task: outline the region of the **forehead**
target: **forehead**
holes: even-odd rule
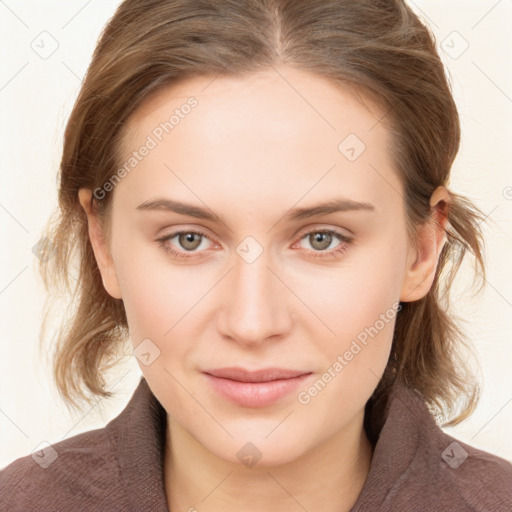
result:
[[[220,120],[228,120],[247,127],[263,120],[269,132],[282,126],[288,120],[286,127],[294,132],[309,123],[312,129],[319,129],[322,134],[340,134],[349,125],[363,137],[366,131],[371,131],[382,117],[384,111],[373,94],[371,100],[369,91],[358,90],[354,87],[343,86],[310,72],[284,66],[241,76],[199,76],[181,80],[149,96],[130,117],[126,124],[126,142],[130,143],[138,135],[151,129],[154,122],[167,120],[176,108],[180,110],[185,102],[192,97],[198,102],[198,108],[194,108],[194,117],[201,120],[202,125],[215,122],[218,130]],[[279,132],[281,137],[286,134]]]
[[[213,186],[228,187],[232,193],[275,196],[284,188],[298,197],[312,187],[320,194],[343,181],[348,195],[357,187],[371,188],[371,183],[382,186],[384,177],[393,171],[389,154],[389,134],[381,119],[384,111],[366,95],[343,88],[324,78],[305,71],[288,68],[267,70],[242,77],[204,76],[184,80],[153,95],[142,104],[127,122],[122,148],[123,163],[127,162],[132,153],[151,140],[151,149],[117,188],[125,188],[130,181],[138,199],[153,194],[159,188],[178,184],[178,176],[186,177],[187,182],[197,191],[206,192]]]

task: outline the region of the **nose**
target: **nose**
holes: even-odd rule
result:
[[[269,267],[269,263],[265,250],[256,261],[249,263],[236,254],[233,269],[224,281],[223,286],[219,291],[222,295],[221,304],[217,317],[217,328],[221,334],[247,346],[253,346],[260,345],[270,338],[274,338],[289,333],[292,327],[292,317],[288,305],[286,293],[286,288]]]

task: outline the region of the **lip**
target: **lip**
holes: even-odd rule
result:
[[[215,391],[225,398],[241,406],[255,408],[268,406],[292,392],[304,382],[312,373],[302,371],[278,368],[268,368],[254,371],[250,371],[242,368],[231,367],[225,368],[208,370],[203,373]]]

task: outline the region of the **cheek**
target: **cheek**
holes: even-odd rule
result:
[[[171,338],[174,332],[186,325],[188,315],[202,296],[206,294],[211,286],[211,279],[201,275],[203,271],[190,267],[171,264],[166,258],[164,251],[158,247],[158,243],[141,242],[133,242],[129,252],[117,253],[115,260],[115,266],[134,346],[141,339],[147,338],[164,341]]]
[[[363,329],[372,325],[379,319],[381,314],[385,314],[399,298],[403,279],[406,254],[406,247],[402,238],[398,233],[391,243],[390,237],[377,237],[372,242],[357,248],[336,268],[326,268],[315,271],[314,280],[308,272],[298,272],[289,278],[307,301],[308,306],[325,322],[326,337],[335,338],[341,340],[354,337]]]
[[[326,369],[331,368],[331,372],[336,374],[336,383],[332,387],[356,393],[361,392],[361,386],[366,387],[369,393],[377,383],[389,358],[403,275],[406,245],[398,235],[393,244],[383,238],[366,247],[346,260],[346,266],[340,267],[338,272],[317,273],[314,282],[303,277],[301,285],[310,307],[324,323],[322,324],[316,319],[310,326],[311,331],[309,337],[314,340],[326,358]],[[343,369],[338,365],[332,368],[336,361],[341,362]]]

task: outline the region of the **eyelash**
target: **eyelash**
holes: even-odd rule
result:
[[[303,234],[299,240],[299,242],[305,238],[313,234],[325,234],[332,235],[338,239],[342,244],[334,249],[327,251],[320,251],[310,250],[310,256],[316,259],[331,259],[341,255],[349,248],[349,246],[353,241],[353,239],[335,230],[320,230],[312,230]],[[201,231],[187,230],[182,231],[177,231],[157,240],[165,252],[171,256],[180,259],[187,259],[195,256],[187,255],[187,251],[178,251],[165,243],[182,234],[194,234],[209,239],[209,237]],[[188,254],[194,254],[194,251],[188,251]]]

